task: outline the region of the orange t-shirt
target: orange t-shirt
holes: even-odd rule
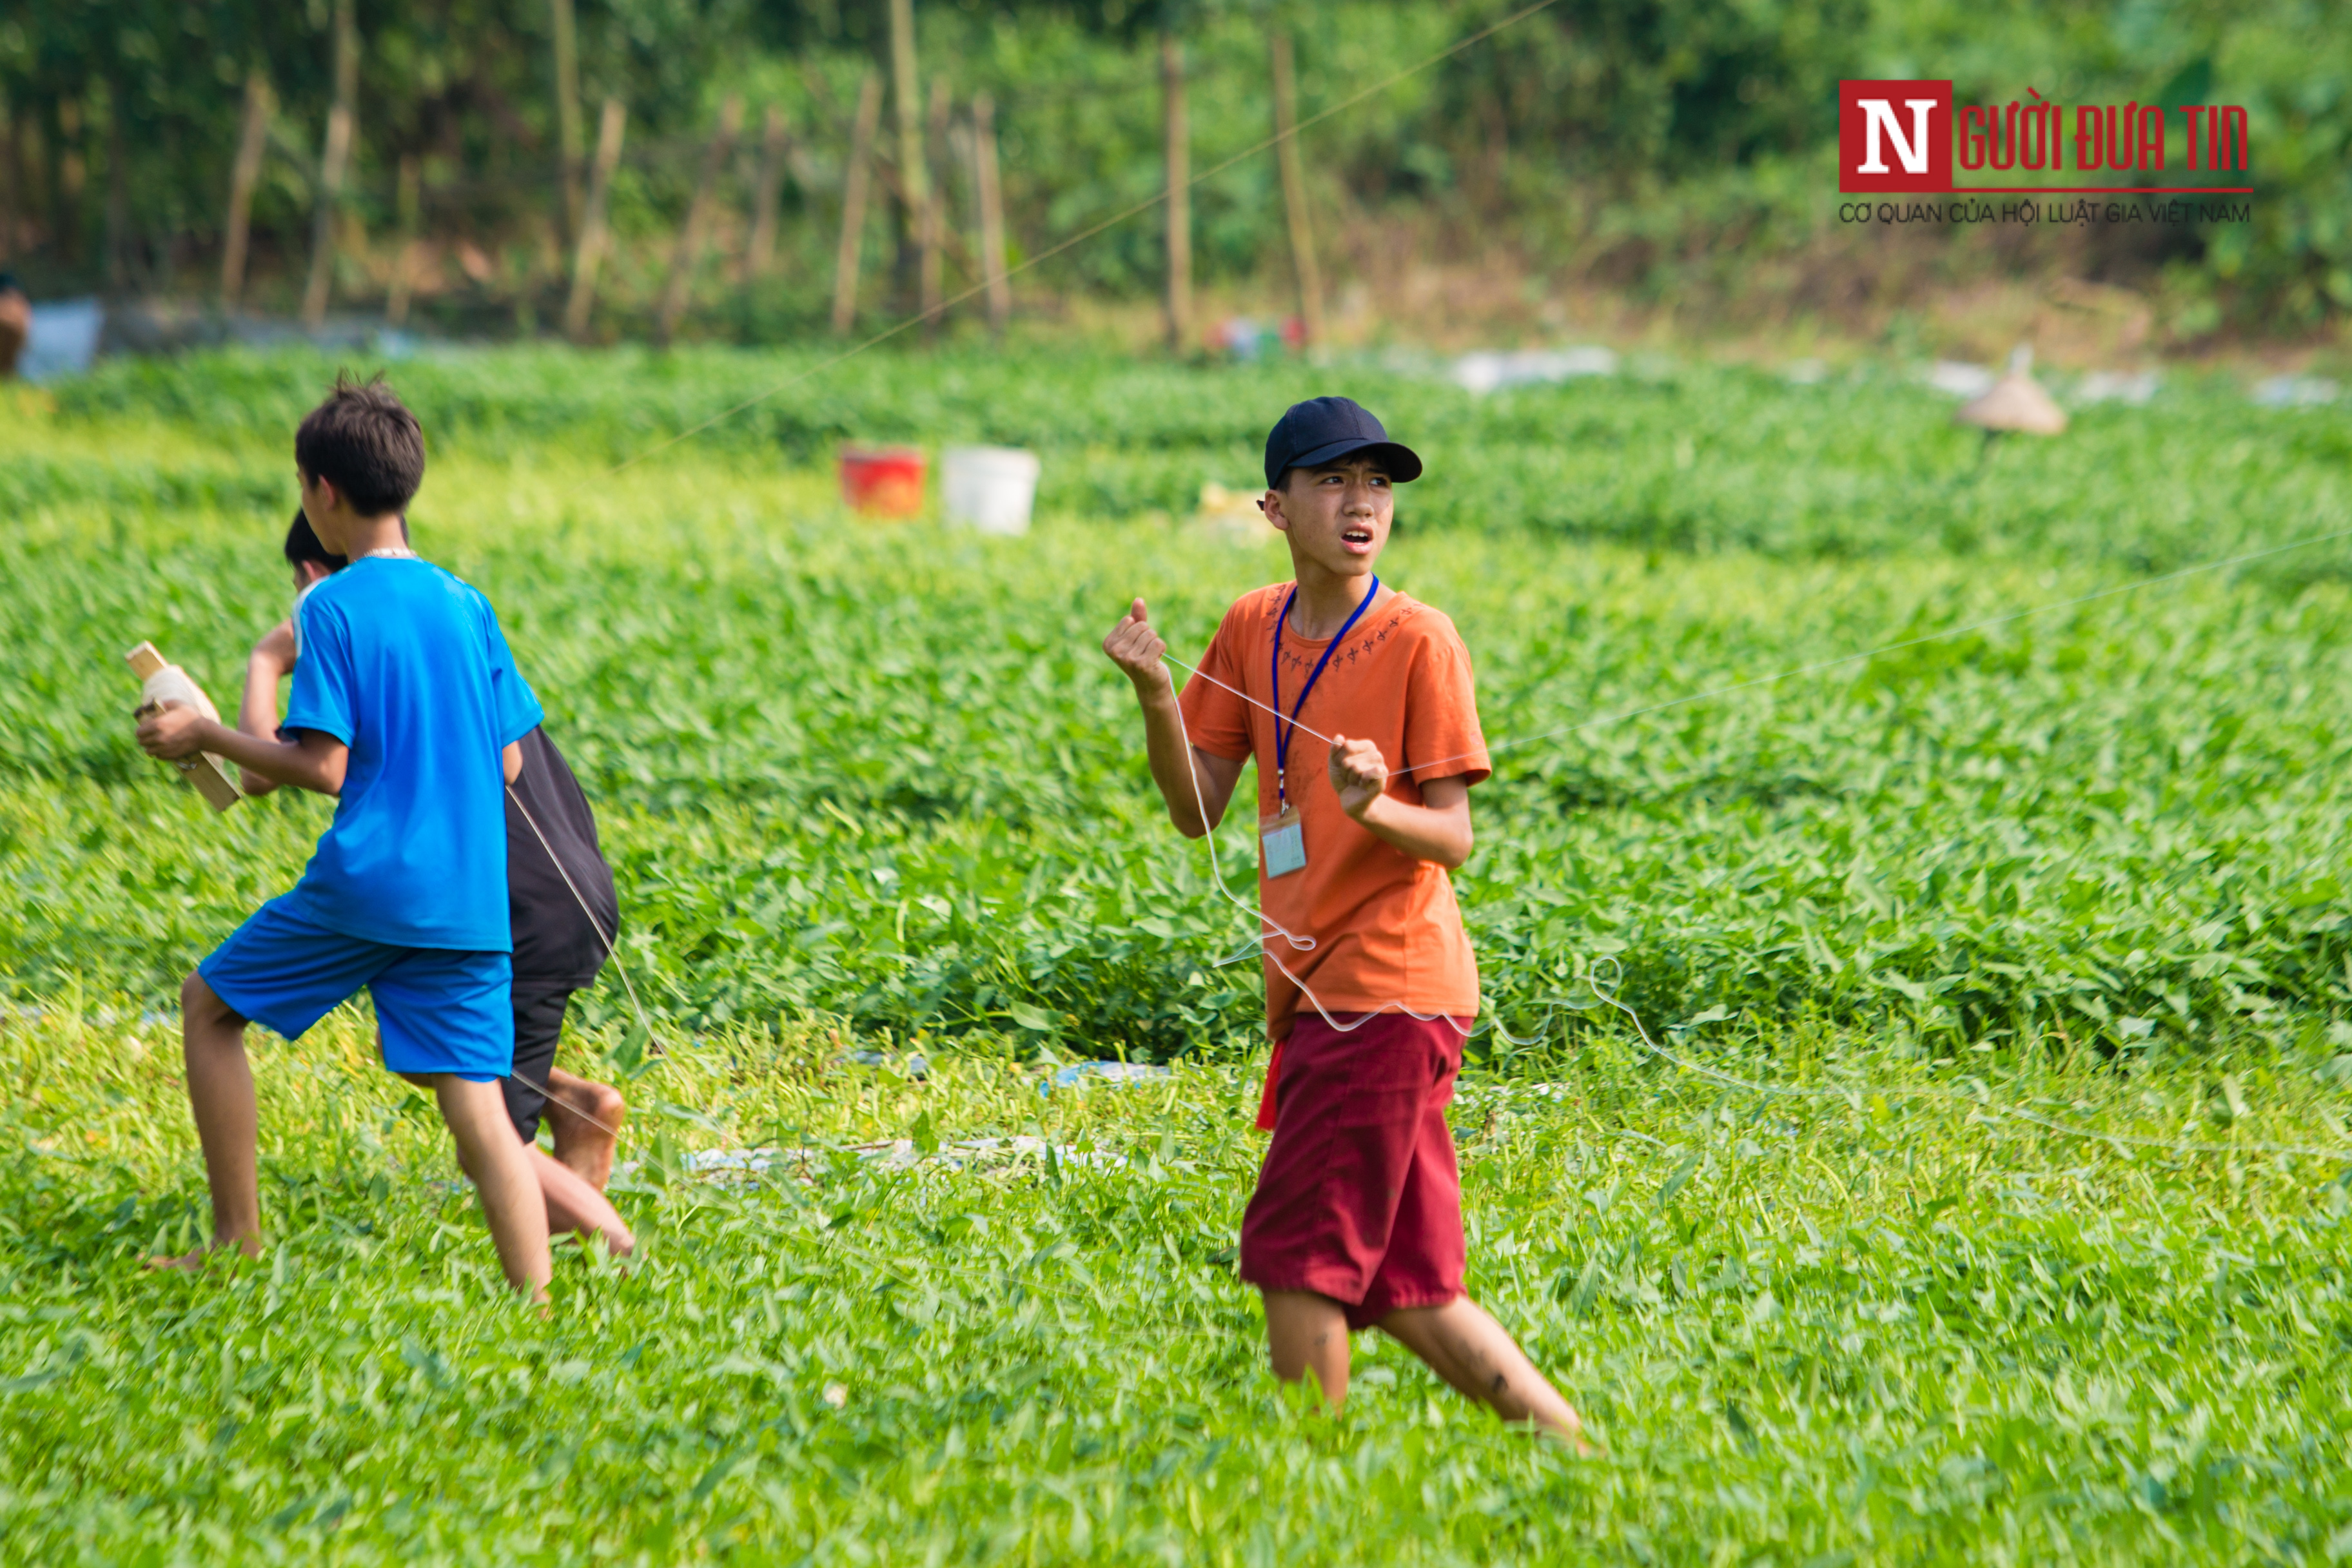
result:
[[[1475,961],[1445,868],[1392,848],[1347,815],[1329,780],[1327,745],[1308,731],[1373,740],[1392,771],[1388,794],[1418,806],[1423,781],[1461,775],[1475,785],[1492,772],[1477,721],[1470,657],[1448,616],[1398,592],[1362,615],[1309,692],[1288,742],[1287,801],[1301,813],[1306,865],[1280,878],[1266,877],[1262,844],[1258,902],[1270,918],[1317,945],[1302,952],[1276,934],[1264,942],[1269,1038],[1285,1039],[1305,998],[1276,959],[1335,1016],[1398,1009],[1468,1018],[1477,1011],[1479,990]],[[1180,700],[1190,740],[1201,751],[1233,761],[1257,759],[1258,819],[1276,811],[1276,733],[1272,706],[1275,628],[1293,585],[1284,583],[1246,595],[1230,608]],[[1304,639],[1286,627],[1281,640],[1281,711],[1287,717],[1330,639]],[[1249,702],[1201,676],[1248,693]]]

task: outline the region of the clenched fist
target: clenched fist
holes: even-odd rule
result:
[[[1383,755],[1376,742],[1363,738],[1352,741],[1335,733],[1328,757],[1328,775],[1333,787],[1349,816],[1360,819],[1371,805],[1384,795],[1388,772]]]
[[[1161,659],[1167,645],[1149,623],[1146,603],[1139,596],[1133,602],[1130,609],[1104,639],[1104,652],[1129,677],[1141,693],[1170,687],[1170,679]]]

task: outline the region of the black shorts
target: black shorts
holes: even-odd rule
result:
[[[511,1074],[500,1080],[507,1110],[522,1141],[535,1142],[547,1099],[541,1089],[549,1083],[572,986],[522,984],[513,987],[514,1047]]]

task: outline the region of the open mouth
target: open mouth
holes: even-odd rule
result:
[[[1350,545],[1368,545],[1372,542],[1373,534],[1370,529],[1361,527],[1352,527],[1344,531],[1342,536],[1343,542]]]

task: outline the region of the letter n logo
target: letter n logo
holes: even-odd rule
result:
[[[1953,88],[1949,80],[1841,80],[1840,89],[1839,153],[1841,191],[1851,195],[1897,192],[1948,193],[1952,190],[1953,128]]]

